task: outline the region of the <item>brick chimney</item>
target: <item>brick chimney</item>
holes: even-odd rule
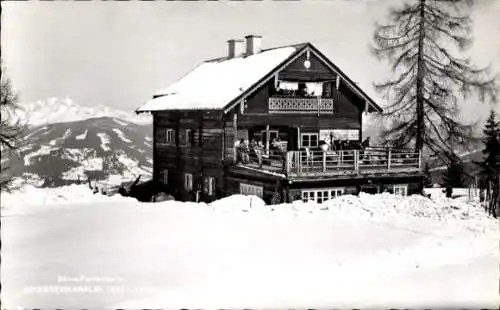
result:
[[[241,56],[244,54],[244,41],[240,39],[231,39],[227,41],[228,45],[228,57],[229,59]]]
[[[246,47],[246,56],[248,56],[259,53],[261,50],[261,41],[262,37],[257,35],[247,35],[246,37],[245,35]]]

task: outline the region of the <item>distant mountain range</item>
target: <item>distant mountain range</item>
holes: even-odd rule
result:
[[[21,177],[40,186],[57,186],[79,182],[85,182],[89,178],[93,181],[105,181],[118,184],[132,179],[139,175],[150,175],[152,170],[152,127],[151,120],[147,117],[138,117],[132,112],[126,112],[105,107],[101,105],[93,108],[80,106],[69,99],[50,98],[46,100],[21,105],[23,109],[22,116],[27,122],[27,127],[23,133],[17,153],[2,161],[2,165],[7,164],[11,167],[8,173],[15,177]]]
[[[26,123],[30,126],[37,126],[56,123],[71,122],[95,118],[106,117],[110,117],[122,120],[139,125],[145,125],[152,124],[151,116],[137,115],[131,111],[124,111],[107,107],[101,104],[91,107],[83,106],[78,104],[69,98],[62,99],[53,97],[43,100],[20,104],[22,109],[20,112]]]

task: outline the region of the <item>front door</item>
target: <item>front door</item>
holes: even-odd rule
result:
[[[298,144],[298,128],[289,128],[288,133],[288,140],[287,138],[288,144],[288,150],[292,151],[296,151],[299,149]]]

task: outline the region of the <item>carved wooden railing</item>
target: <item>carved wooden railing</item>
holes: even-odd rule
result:
[[[286,168],[286,176],[299,177],[326,176],[331,175],[350,175],[361,174],[384,173],[413,172],[421,171],[422,166],[421,153],[409,151],[397,151],[389,149],[383,150],[368,150],[347,150],[334,152],[330,151],[325,152],[321,151],[291,151],[287,152]]]
[[[329,98],[319,98],[277,97],[270,97],[269,100],[269,113],[314,113],[329,114],[333,114],[333,99]]]

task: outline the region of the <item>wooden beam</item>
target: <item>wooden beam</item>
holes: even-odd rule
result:
[[[422,167],[422,150],[419,150],[418,157],[419,155],[418,160],[418,167],[421,171]]]
[[[297,150],[301,148],[302,143],[301,138],[301,133],[300,126],[298,126],[297,129],[297,134],[298,136],[297,141],[298,145],[297,146]]]
[[[235,144],[238,140],[237,129],[238,119],[237,114],[234,110],[233,119],[233,121],[234,139],[235,140],[232,147],[233,147],[233,162],[236,163],[237,161],[237,154],[238,156],[236,149]]]
[[[239,104],[240,112],[240,114],[243,114],[244,112],[244,100],[241,100]]]
[[[269,124],[267,124],[266,127],[266,154],[269,154],[270,134],[269,130],[270,128]]]
[[[359,154],[358,150],[354,150],[354,169],[356,174],[360,173],[359,172]]]
[[[157,113],[152,113],[153,117],[153,135],[152,139],[153,143],[153,180],[156,181],[159,179],[159,173],[158,168],[159,168],[158,164],[157,153],[158,152],[157,145],[157,137],[158,121],[158,117]]]
[[[388,152],[388,170],[392,169],[391,168],[391,149],[389,149]]]

